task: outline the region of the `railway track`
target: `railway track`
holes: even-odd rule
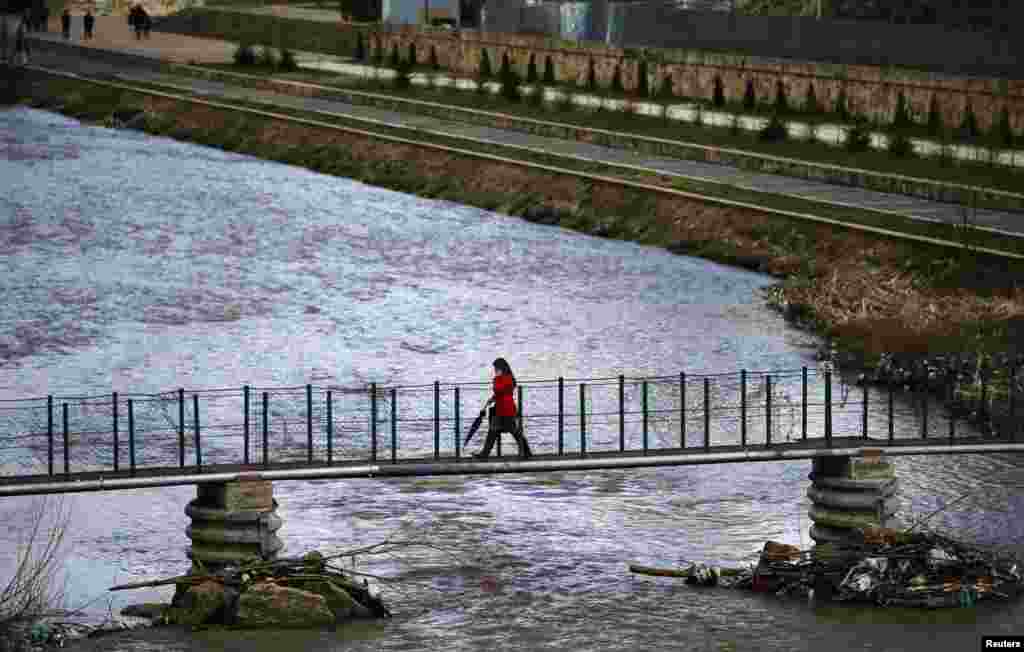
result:
[[[741,208],[801,221],[821,223],[889,238],[930,244],[959,251],[969,247],[970,251],[1011,260],[1024,260],[1024,253],[997,247],[966,245],[963,240],[921,234],[921,230],[943,228],[962,235],[964,228],[900,213],[786,196],[780,202],[777,195],[635,165],[605,161],[466,136],[459,136],[410,125],[399,126],[379,120],[301,107],[304,98],[282,95],[271,101],[252,98],[253,90],[225,86],[224,93],[216,95],[177,83],[132,79],[130,75],[102,76],[67,72],[56,68],[32,66],[33,70],[49,75],[143,95],[150,95],[235,112],[340,131],[447,153],[510,164],[552,174],[567,175],[590,182],[616,186],[626,190],[672,195],[711,204]],[[975,227],[966,227],[970,232],[986,231]],[[1000,231],[998,236],[1020,241]]]

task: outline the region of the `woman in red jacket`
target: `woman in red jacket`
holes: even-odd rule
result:
[[[473,455],[480,460],[488,457],[492,448],[497,441],[501,433],[506,432],[512,434],[518,444],[521,459],[528,459],[533,455],[525,437],[522,433],[519,421],[517,417],[517,410],[513,395],[516,383],[513,373],[507,361],[503,358],[497,358],[493,364],[495,376],[493,383],[493,396],[489,399],[488,404],[495,403],[493,417],[490,422],[489,430],[482,452]]]

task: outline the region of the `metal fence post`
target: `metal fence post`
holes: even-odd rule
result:
[[[179,388],[178,392],[179,406],[179,467],[184,469],[184,447],[185,405],[184,392],[183,388]]]
[[[118,401],[118,392],[113,392],[112,400],[113,414],[113,452],[114,470],[116,473],[119,469],[119,444]]]
[[[869,396],[867,379],[864,379],[862,386],[862,437],[866,440],[868,437],[868,406]]]
[[[306,388],[307,418],[307,463],[311,464],[313,460],[313,437],[312,414],[312,385],[307,383]]]
[[[193,394],[194,423],[195,439],[195,449],[197,473],[201,471],[202,462],[201,449],[200,426],[200,420],[198,400],[198,394]]]
[[[53,396],[48,394],[47,401],[47,412],[48,452],[48,475],[53,476],[54,474],[53,468],[54,464],[54,411]]]
[[[128,399],[128,417],[129,439],[129,454],[130,472],[133,477],[136,471],[135,438],[134,407],[132,399]]]
[[[955,396],[955,388],[954,381],[951,377],[948,382],[949,388],[948,395],[949,393],[949,404],[950,408],[949,419],[949,440],[950,444],[954,444],[955,434],[955,425],[956,415],[954,402]]]
[[[521,433],[525,438],[526,428],[524,402],[524,391],[522,385],[517,385],[518,412],[519,418],[519,425]]]
[[[680,445],[681,449],[686,449],[686,379],[685,372],[680,372],[679,380],[680,386]]]
[[[832,430],[832,425],[831,420],[832,414],[831,391],[831,371],[825,371],[825,401],[826,405],[825,422],[825,435],[828,445],[831,446]]]
[[[988,382],[988,365],[986,361],[982,359],[981,371],[981,391],[980,404],[978,412],[983,420],[988,416],[987,396]]]
[[[397,460],[397,390],[393,387],[391,390],[391,456],[393,465]]]
[[[333,463],[333,398],[331,390],[327,390],[326,397],[327,432],[327,460],[329,466]]]
[[[580,397],[580,453],[581,457],[584,457],[586,453],[586,425],[585,402],[585,383],[581,383],[579,395]]]
[[[439,381],[435,381],[434,386],[434,455],[435,459],[439,459],[439,443],[440,439],[439,430]]]
[[[560,376],[558,379],[558,455],[561,456],[564,452],[564,378]]]
[[[371,395],[371,461],[376,461],[377,455],[377,418],[378,414],[377,407],[377,387],[376,383],[371,383],[370,389]]]
[[[250,386],[246,384],[243,388],[243,410],[244,414],[243,425],[243,460],[245,465],[249,465],[250,453]]]
[[[704,393],[704,447],[706,451],[710,448],[710,379],[705,376],[703,385]]]
[[[68,413],[68,405],[66,402],[62,404],[63,432],[63,450],[64,472],[65,475],[69,474],[69,436]]]
[[[454,389],[454,438],[455,454],[456,460],[460,458],[461,451],[460,442],[460,389],[457,385]],[[521,405],[521,397],[522,393],[520,387],[520,407]]]
[[[1011,436],[1015,441],[1016,437],[1016,432],[1018,427],[1016,423],[1016,377],[1017,369],[1015,364],[1011,363],[1007,371],[1008,381],[1009,407],[1009,412],[1011,432]]]
[[[802,366],[802,398],[801,402],[802,412],[802,440],[807,440],[807,418],[808,396],[808,370],[806,366]]]
[[[741,369],[740,376],[741,384],[740,395],[741,401],[740,405],[741,411],[741,446],[745,447],[747,440],[747,404],[746,397],[747,373],[745,369]]]
[[[922,414],[921,435],[922,439],[926,439],[928,435],[928,395],[926,390],[922,390],[920,393],[921,398]]]
[[[887,382],[888,394],[888,437],[891,444],[894,440],[894,390],[892,378],[890,377]]]
[[[619,412],[619,435],[620,451],[625,451],[625,438],[624,415],[624,375],[620,374],[618,377]]]
[[[648,383],[645,379],[642,384],[642,399],[643,427],[642,432],[643,442],[643,452],[645,456],[648,452]]]
[[[263,408],[262,421],[263,448],[262,453],[262,461],[264,466],[269,465],[269,456],[268,452],[269,446],[269,437],[268,418],[269,414],[268,403],[268,392],[263,392],[262,397]]]

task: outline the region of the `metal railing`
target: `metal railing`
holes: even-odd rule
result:
[[[356,459],[382,463],[463,458],[466,430],[491,393],[490,383],[435,383],[423,385],[342,387],[310,385],[280,388],[182,389],[156,394],[114,394],[0,401],[0,480],[42,475],[71,480],[74,473],[100,471],[134,475],[138,469],[199,472],[220,465],[243,465],[258,468],[283,462],[326,466]],[[1017,441],[1016,411],[1022,379],[1015,368],[982,377],[977,390],[949,384],[949,401],[940,403],[923,392],[893,385],[880,387],[856,383],[850,374],[833,375],[828,364],[820,368],[661,376],[534,380],[520,382],[516,393],[524,431],[535,453],[580,457],[600,453],[645,454],[690,449],[734,447],[739,450],[812,440],[830,447],[834,437],[857,437],[884,444],[907,439],[949,439],[977,433],[964,421],[965,412],[986,413],[998,394],[1011,427],[1004,435]],[[475,445],[487,434],[484,426]]]

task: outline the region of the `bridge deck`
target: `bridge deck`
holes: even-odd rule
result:
[[[1024,451],[1024,443],[1017,443],[1007,438],[997,438],[915,439],[894,440],[853,437],[835,437],[830,441],[819,439],[767,445],[724,445],[700,447],[595,452],[567,451],[563,454],[539,454],[524,462],[516,456],[493,456],[485,461],[466,456],[435,456],[399,458],[393,462],[390,458],[334,460],[330,465],[325,459],[277,462],[266,464],[231,464],[171,466],[137,468],[134,472],[126,469],[0,477],[0,495],[93,491],[227,481],[249,474],[267,479],[288,479],[404,477],[624,468],[793,460],[827,456],[859,454],[865,449],[882,449],[886,455],[928,454],[951,454]]]

